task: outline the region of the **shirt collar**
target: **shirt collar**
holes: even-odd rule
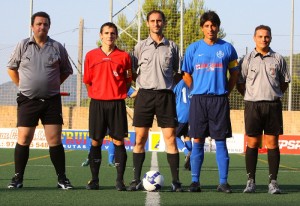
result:
[[[36,44],[36,42],[33,35],[29,38],[28,44],[32,44],[32,43]],[[47,42],[44,44],[52,44],[53,41],[52,40],[48,35],[47,38]]]
[[[255,48],[253,51],[253,56],[254,58],[259,56],[264,57],[271,56],[274,54],[272,53],[276,53],[270,48],[268,53],[266,55],[262,56],[261,53],[257,52]]]
[[[157,43],[151,38],[150,34],[146,40],[146,45],[148,45],[148,46],[152,44],[156,45],[155,44]],[[163,38],[159,44],[160,45],[161,44],[165,45],[169,45],[169,40],[164,37]]]

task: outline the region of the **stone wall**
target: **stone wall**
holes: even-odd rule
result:
[[[63,114],[64,122],[63,129],[88,129],[88,113],[89,111],[87,107],[63,107]],[[300,111],[283,111],[284,130],[284,134],[289,135],[287,134],[300,135]],[[16,127],[16,120],[17,112],[15,106],[0,106],[0,128],[12,128]],[[244,110],[231,110],[231,117],[232,129],[233,133],[244,133]],[[127,107],[128,118],[128,122],[129,130],[133,130],[132,124],[133,110]],[[161,131],[157,126],[157,124],[155,120],[151,129],[153,131]],[[42,124],[39,124],[38,128],[42,128]]]

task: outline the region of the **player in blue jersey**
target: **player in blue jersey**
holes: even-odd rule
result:
[[[115,149],[113,142],[111,138],[109,138],[110,142],[109,141],[108,152],[108,166],[113,167],[115,167],[114,163]],[[137,90],[136,90],[132,87],[130,87],[127,93],[127,96],[130,98],[134,98],[136,95],[137,94]],[[88,158],[83,162],[82,162],[81,166],[88,166],[90,162],[89,163],[89,158]],[[107,134],[109,134],[109,131],[107,131]]]
[[[232,193],[231,188],[227,181],[228,176],[229,158],[226,142],[226,138],[232,136],[230,117],[230,109],[228,96],[235,86],[238,76],[238,72],[237,53],[232,45],[218,38],[218,34],[221,22],[219,16],[213,11],[207,11],[200,17],[200,26],[205,38],[193,43],[187,48],[183,62],[182,70],[185,83],[190,87],[192,96],[191,100],[189,120],[190,128],[189,133],[190,137],[194,139],[191,157],[191,168],[192,182],[189,191],[194,192],[200,192],[200,173],[204,157],[204,148],[205,138],[209,136],[216,141],[216,159],[219,171],[219,184],[217,188],[218,192]],[[229,70],[229,79],[226,77]]]
[[[175,77],[175,83],[178,82],[173,89],[174,94],[175,92],[176,102],[176,109],[178,121],[178,126],[176,129],[176,140],[178,149],[179,149],[184,152],[185,156],[185,161],[184,168],[188,170],[190,170],[190,156],[192,148],[192,145],[191,140],[188,134],[188,124],[189,110],[190,104],[189,93],[189,89],[188,87],[182,79],[183,78],[179,78]],[[181,138],[182,136],[184,137],[184,141],[183,142]]]

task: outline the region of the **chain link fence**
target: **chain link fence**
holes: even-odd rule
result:
[[[146,15],[150,10],[155,9],[161,10],[165,13],[167,20],[167,25],[164,31],[166,37],[176,42],[179,46],[183,55],[187,45],[204,37],[200,30],[199,21],[201,14],[205,11],[204,2],[199,0],[195,1],[188,1],[189,3],[183,4],[178,0],[167,0],[163,1],[153,0],[144,0],[139,6],[138,1],[130,1],[114,0],[114,10],[118,12],[112,13],[112,19],[119,29],[119,38],[117,44],[119,47],[130,53],[138,40],[147,38],[148,34],[148,29],[146,23]],[[78,41],[71,45],[65,45],[73,65],[74,75],[70,76],[61,87],[61,91],[70,93],[72,95],[62,97],[64,109],[65,128],[87,129],[89,99],[84,85],[82,85],[80,103],[76,98],[78,94],[77,88],[78,80],[77,75],[79,75],[82,82],[82,74],[78,73],[77,69],[78,59],[77,61],[78,50],[76,46]],[[16,95],[19,89],[9,80],[0,84],[0,128],[9,127],[15,127],[16,121]],[[290,84],[292,91],[291,111],[300,111],[300,50],[299,53],[293,56],[293,64],[292,83]],[[0,64],[2,69],[6,68],[8,58],[15,45],[0,42],[0,56],[6,56],[7,59],[1,59]],[[231,110],[243,110],[244,104],[242,97],[235,89],[230,97]],[[83,45],[83,56],[85,56],[86,52],[96,47],[97,38],[94,45]],[[128,110],[132,115],[133,103],[134,99],[126,99]],[[288,109],[288,90],[282,101],[284,110]],[[239,57],[243,56],[247,53],[247,49],[243,48],[236,48]],[[90,32],[94,32],[96,39],[99,30],[85,28],[83,33]],[[220,34],[220,38],[226,37],[226,33],[221,29]],[[74,35],[78,37],[78,32],[70,31],[67,35]],[[287,63],[289,68],[290,62],[290,58],[286,56]],[[60,35],[66,35],[66,34],[58,34],[53,36],[54,39]],[[280,37],[277,37],[277,41],[280,41]],[[289,41],[284,38],[283,41]],[[282,53],[279,49],[277,52]]]

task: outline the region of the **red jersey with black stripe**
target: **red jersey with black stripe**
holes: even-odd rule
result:
[[[132,82],[131,61],[129,54],[124,51],[119,49],[117,47],[107,56],[100,48],[94,49],[90,51],[86,54],[84,65],[84,73],[83,82],[89,85],[88,96],[93,99],[102,100],[114,100],[125,99],[127,96],[127,89],[126,84]]]

